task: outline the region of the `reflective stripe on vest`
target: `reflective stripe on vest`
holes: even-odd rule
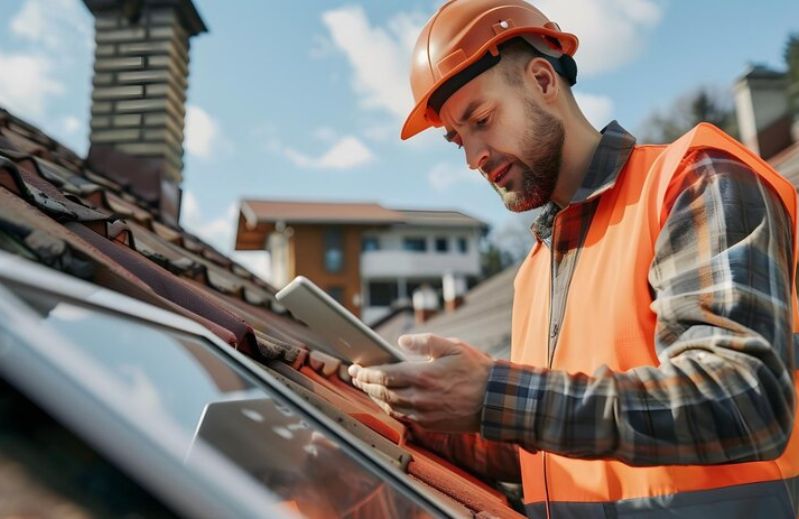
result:
[[[791,479],[733,486],[695,492],[685,492],[671,495],[648,497],[612,502],[551,502],[549,508],[552,519],[611,519],[620,518],[671,519],[796,519],[795,504],[799,498],[799,477]],[[527,515],[532,518],[547,518],[546,503],[526,504]]]
[[[797,198],[795,186],[773,171],[763,160],[710,124],[701,124],[668,147],[636,146],[613,188],[602,194],[569,287],[570,294],[602,294],[608,304],[597,305],[594,297],[568,297],[551,366],[561,371],[591,373],[604,364],[617,372],[659,363],[654,345],[656,317],[650,308],[651,297],[647,274],[654,254],[654,243],[665,221],[666,192],[684,157],[694,149],[724,150],[745,163],[780,195],[796,230]],[[795,479],[799,474],[799,420],[794,421],[793,433],[785,451],[777,460],[719,465],[634,467],[614,460],[579,460],[556,455],[520,451],[525,502],[535,509],[548,499],[554,517],[623,517],[634,510],[654,519],[665,504],[687,503],[684,517],[708,516],[704,503],[734,490],[742,497],[740,507],[714,508],[713,515],[732,519],[753,517],[744,502],[763,499],[758,492],[781,492],[795,508],[790,515],[760,515],[756,517],[795,517],[799,507]],[[547,351],[550,300],[547,289],[550,277],[550,250],[538,243],[519,269],[515,283],[511,361],[516,363],[540,366],[550,366]],[[799,333],[799,315],[795,279],[792,280],[793,331]],[[794,258],[797,259],[797,237],[794,231]],[[796,340],[793,348],[799,352]]]

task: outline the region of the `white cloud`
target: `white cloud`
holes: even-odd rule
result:
[[[184,144],[187,151],[194,156],[204,159],[208,159],[214,156],[217,152],[230,150],[230,144],[224,136],[218,121],[202,108],[194,105],[188,105],[186,110],[185,129],[185,139]]]
[[[271,265],[269,252],[261,251],[236,251],[231,254],[232,258],[255,274],[267,281],[271,281]]]
[[[77,132],[82,126],[82,121],[78,117],[72,116],[67,116],[62,119],[62,124],[64,132],[68,134],[73,134]]]
[[[193,193],[189,191],[184,191],[181,200],[181,213],[180,218],[182,225],[186,226],[190,228],[199,225],[201,217],[198,202]]]
[[[283,156],[296,166],[309,169],[320,169],[343,170],[365,165],[376,159],[370,148],[358,137],[351,135],[342,135],[333,128],[325,126],[318,127],[311,131],[311,135],[315,140],[323,143],[327,146],[326,150],[317,155],[305,153],[285,144],[275,126],[267,123],[262,125],[255,130],[253,134],[257,139],[263,142],[264,149],[270,153]]]
[[[181,225],[224,253],[232,250],[233,246],[238,213],[238,205],[234,203],[229,204],[222,215],[212,219],[208,219],[201,209],[196,196],[190,191],[185,191],[182,196],[181,209]]]
[[[580,41],[580,46],[575,56],[580,74],[591,76],[614,70],[638,57],[646,47],[647,34],[661,21],[663,13],[660,2],[653,0],[571,0],[567,2],[560,0],[539,0],[536,5],[540,9],[552,20],[558,23],[562,30],[576,34]]]
[[[53,64],[49,59],[41,55],[20,53],[7,53],[0,52],[0,105],[25,117],[35,117],[43,114],[48,100],[52,95],[58,95],[64,92],[64,85],[53,77]]]
[[[364,108],[381,110],[401,119],[405,118],[413,104],[408,77],[412,50],[426,16],[415,13],[398,13],[383,26],[372,24],[361,6],[350,6],[327,11],[321,16],[333,45],[347,57],[352,70],[352,84]],[[613,70],[635,59],[644,51],[649,33],[660,23],[663,14],[662,1],[652,0],[540,0],[536,5],[549,17],[558,22],[564,30],[575,33],[580,38],[580,48],[576,56],[580,76],[590,76]],[[591,108],[601,112],[607,109],[606,105],[599,105],[598,100],[587,98]]]
[[[414,14],[401,13],[394,16],[385,27],[372,26],[361,6],[349,6],[325,12],[322,16],[322,21],[327,28],[333,44],[346,55],[353,70],[352,84],[355,89],[361,96],[361,104],[366,108],[384,110],[397,117],[404,118],[412,106],[412,97],[409,85],[408,74],[411,52],[417,36],[424,22],[424,17]]]
[[[295,165],[303,168],[324,169],[349,169],[367,164],[374,160],[374,156],[371,150],[360,140],[353,136],[344,136],[334,142],[328,150],[319,157],[309,156],[289,147],[282,148],[284,155]]]
[[[429,185],[436,191],[443,191],[457,184],[468,182],[479,182],[482,178],[478,172],[469,170],[466,166],[456,166],[450,163],[444,162],[440,162],[431,168],[427,176]]]
[[[400,131],[400,126],[397,122],[367,124],[363,129],[361,133],[367,139],[376,142],[385,142],[391,140],[395,140],[399,137]]]
[[[0,105],[21,117],[41,126],[46,131],[77,151],[86,146],[88,134],[84,123],[64,113],[52,113],[56,105],[54,98],[65,95],[75,75],[81,76],[80,71],[91,72],[91,50],[93,46],[92,16],[80,0],[19,0],[15,13],[1,21],[13,40],[14,50],[0,48]]]
[[[222,214],[215,218],[207,219],[203,213],[196,197],[191,191],[185,191],[182,198],[181,217],[181,225],[190,232],[196,235],[223,253],[228,255],[254,273],[268,281],[270,277],[270,271],[269,254],[264,251],[234,251],[235,236],[237,225],[239,208],[237,203],[230,203]]]
[[[42,43],[47,49],[62,51],[76,44],[89,49],[93,44],[91,24],[91,16],[79,0],[26,0],[19,12],[10,21],[10,29],[16,37],[36,43]]]
[[[599,129],[603,128],[612,118],[614,106],[611,97],[575,92],[575,97],[579,105],[589,121],[595,127]]]

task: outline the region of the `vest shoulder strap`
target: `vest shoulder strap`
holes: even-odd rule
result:
[[[703,122],[666,147],[658,159],[660,176],[658,180],[657,214],[661,215],[667,189],[674,175],[679,169],[681,163],[693,150],[703,148],[720,150],[729,153],[743,162],[766,181],[779,195],[795,223],[797,212],[797,194],[795,186],[777,172],[764,160],[752,151],[712,124]]]
[[[683,160],[695,149],[714,149],[727,152],[740,160],[744,163],[771,186],[779,196],[788,212],[793,226],[793,251],[794,265],[799,257],[799,231],[797,224],[799,209],[799,199],[795,186],[776,171],[764,160],[748,148],[712,124],[701,123],[665,148],[653,165],[654,173],[660,175],[657,179],[656,214],[665,219],[663,208],[670,182],[678,171]],[[794,319],[794,332],[799,331],[799,302],[796,291],[796,267],[791,272],[792,299]]]

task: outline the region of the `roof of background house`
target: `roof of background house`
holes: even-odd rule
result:
[[[235,348],[254,359],[304,399],[332,414],[334,420],[400,466],[413,480],[425,483],[446,503],[461,510],[506,517],[520,517],[508,507],[504,495],[420,447],[405,441],[406,426],[381,412],[366,396],[348,384],[345,366],[339,361],[316,351],[325,341],[288,316],[273,309],[274,288],[192,234],[160,217],[158,208],[133,194],[131,182],[107,172],[93,171],[83,159],[34,127],[0,108],[0,248],[25,258],[176,313],[196,321]]]
[[[759,145],[759,153],[762,158],[770,160],[784,150],[790,147],[793,142],[791,133],[791,129],[793,122],[793,115],[790,113],[786,113],[758,132],[757,138]]]
[[[799,142],[795,142],[778,153],[769,159],[769,163],[796,186],[799,186]]]
[[[489,226],[484,222],[478,219],[456,210],[448,210],[396,209],[405,217],[405,223],[412,225],[456,227],[479,227],[486,230]]]
[[[402,214],[374,203],[340,202],[280,201],[272,200],[243,200],[241,204],[241,210],[248,223],[272,222],[299,223],[359,223],[368,224],[401,223],[404,219]]]
[[[392,313],[372,324],[375,331],[394,345],[402,334],[430,332],[447,337],[457,337],[467,343],[477,347],[495,357],[508,359],[510,355],[511,333],[511,320],[513,296],[513,281],[519,265],[514,265],[484,281],[465,294],[463,304],[451,312],[441,311],[424,323],[416,325],[413,308],[408,305],[395,309]]]
[[[786,78],[785,72],[778,71],[771,68],[766,65],[760,64],[753,64],[748,68],[746,72],[739,77],[737,81],[740,81],[746,79],[781,79]]]
[[[268,236],[279,223],[288,224],[329,224],[375,226],[408,225],[480,228],[484,233],[488,228],[487,224],[462,212],[451,210],[397,210],[384,207],[376,203],[352,202],[331,202],[268,200],[248,200],[241,201],[236,234],[235,245],[236,250],[263,250]]]

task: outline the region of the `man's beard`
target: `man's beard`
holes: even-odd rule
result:
[[[520,180],[512,184],[513,190],[503,190],[492,184],[508,210],[515,212],[522,212],[539,207],[550,201],[558,180],[565,134],[562,122],[541,108],[531,98],[525,101],[525,112],[530,125],[521,137],[520,147],[525,156],[513,161],[516,166],[522,168]]]

